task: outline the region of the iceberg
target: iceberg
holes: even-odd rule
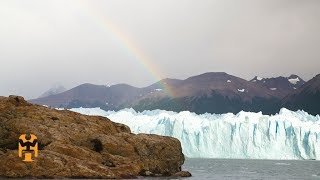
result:
[[[313,116],[303,111],[292,111],[282,108],[279,113],[271,116],[260,113],[246,112],[240,112],[236,114],[229,113],[225,114],[210,114],[208,113],[199,115],[188,111],[178,112],[159,110],[137,112],[133,109],[125,109],[118,111],[105,111],[99,108],[74,108],[73,111],[88,115],[98,115],[107,117],[115,122],[122,123],[128,125],[134,133],[142,133],[155,134],[174,137],[181,141],[183,152],[187,157],[194,158],[229,158],[242,159],[246,158],[255,159],[314,159],[319,160],[320,156],[320,119],[319,115]]]

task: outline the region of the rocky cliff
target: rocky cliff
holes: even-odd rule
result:
[[[0,177],[11,177],[18,178],[22,177],[55,178],[63,177],[70,178],[134,178],[140,176],[157,176],[186,175],[189,173],[181,173],[181,167],[184,161],[180,142],[174,138],[154,135],[140,134],[136,135],[131,133],[129,128],[122,124],[115,123],[104,117],[92,116],[87,116],[64,110],[62,111],[31,104],[25,101],[22,97],[10,96],[9,98],[0,96]],[[18,148],[19,136],[22,134],[33,134],[37,136],[39,148],[39,155],[34,162],[24,162],[18,156]]]

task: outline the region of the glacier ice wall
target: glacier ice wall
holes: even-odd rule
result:
[[[278,114],[272,116],[264,115],[261,113],[241,112],[235,115],[231,113],[225,114],[205,114],[199,115],[186,111],[178,113],[169,111],[158,110],[137,112],[132,109],[124,109],[118,112],[110,111],[106,112],[98,108],[78,108],[70,110],[89,115],[99,115],[107,117],[114,121],[128,125],[134,133],[148,133],[176,137],[181,141],[184,153],[187,157],[208,158],[243,158],[266,159],[320,159],[320,115],[314,116],[302,111],[294,112],[283,108]]]

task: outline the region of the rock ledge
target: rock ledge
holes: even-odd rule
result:
[[[25,101],[22,97],[16,96],[0,97],[0,177],[23,178],[27,177],[44,178],[134,178],[140,176],[149,176],[153,175],[168,176],[183,176],[186,174],[181,171],[181,167],[184,162],[184,155],[183,155],[180,142],[174,138],[155,135],[140,134],[136,135],[131,133],[130,129],[126,125],[115,123],[104,117],[83,115],[65,110],[61,111],[31,104]],[[18,139],[21,134],[34,134],[38,137],[39,151],[39,156],[31,163],[24,162],[18,156]]]

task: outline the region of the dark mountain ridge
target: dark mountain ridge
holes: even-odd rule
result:
[[[256,77],[250,81],[222,72],[210,72],[188,78],[184,80],[172,79],[167,78],[143,88],[139,88],[124,84],[109,86],[86,84],[81,85],[62,93],[32,100],[29,101],[36,104],[47,105],[53,107],[67,108],[88,107],[99,107],[105,110],[117,110],[132,107],[138,111],[146,110],[161,109],[165,110],[180,111],[186,110],[198,113],[224,113],[231,112],[236,113],[242,110],[247,111],[257,112],[261,111],[265,114],[274,114],[278,112],[281,107],[292,107],[283,102],[285,97],[291,99],[290,94],[297,93],[304,87],[305,81],[295,74],[288,77],[266,78],[260,78]],[[314,113],[320,113],[317,111],[311,111]],[[312,80],[311,84],[315,83]]]
[[[282,106],[292,110],[303,110],[311,114],[320,114],[320,74],[319,74],[313,78],[309,81],[307,82],[294,92],[288,95],[284,98],[282,102]]]
[[[296,75],[292,75],[288,77],[283,77],[281,76],[273,78],[265,78],[255,77],[249,82],[253,82],[265,87],[268,88],[271,93],[279,97],[283,98],[288,95],[288,94],[293,92],[300,87],[306,82],[298,76]]]

